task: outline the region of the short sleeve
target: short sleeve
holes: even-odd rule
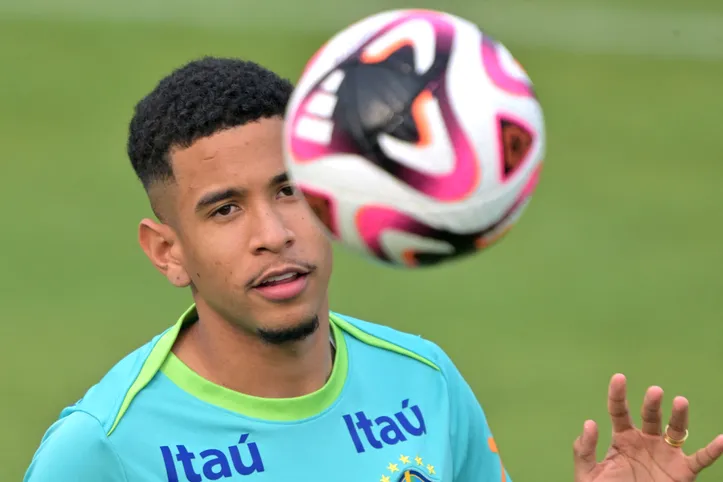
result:
[[[453,454],[453,482],[467,482],[471,481],[486,482],[511,482],[509,475],[504,467],[495,441],[484,412],[473,391],[452,361],[439,347],[439,363],[447,381],[449,394],[451,423],[451,439]]]
[[[87,413],[78,411],[58,420],[48,429],[41,442],[24,477],[23,482],[54,482],[63,481],[86,482],[127,482],[120,460],[110,444],[98,420]]]

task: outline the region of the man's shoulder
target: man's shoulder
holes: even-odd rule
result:
[[[138,383],[140,375],[148,365],[150,355],[168,329],[128,354],[115,364],[97,383],[87,390],[81,399],[61,411],[58,422],[76,413],[82,413],[99,423],[103,433],[109,433],[121,412],[127,408],[123,406],[130,393]],[[79,420],[85,417],[77,416],[73,420]],[[73,422],[72,427],[81,422]],[[90,423],[86,419],[85,424]]]
[[[55,480],[74,480],[82,482],[100,480],[112,482],[126,482],[123,468],[117,455],[110,444],[100,421],[92,415],[83,411],[75,410],[55,422],[46,432],[33,458],[24,478],[24,482],[49,482]]]
[[[106,438],[101,421],[91,414],[81,410],[75,410],[69,413],[55,421],[48,429],[43,436],[40,446],[39,451],[46,452],[51,449],[55,451],[66,448],[81,452],[94,451],[103,444]]]
[[[447,354],[439,345],[419,335],[398,330],[385,325],[359,319],[351,316],[333,312],[333,322],[349,335],[367,346],[396,353],[425,365],[446,375],[450,369],[454,369],[453,364]]]

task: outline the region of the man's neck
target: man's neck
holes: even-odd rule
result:
[[[174,354],[191,369],[209,381],[241,393],[261,398],[292,398],[309,394],[323,387],[331,373],[333,360],[328,312],[319,313],[319,326],[315,333],[303,340],[282,345],[269,344],[253,334],[231,324],[215,314],[200,310],[199,320],[181,332],[173,350]]]

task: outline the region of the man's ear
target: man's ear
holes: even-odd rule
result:
[[[175,287],[186,287],[192,282],[184,266],[182,249],[177,236],[170,226],[148,219],[143,219],[139,226],[139,242],[142,249],[158,271],[162,273]]]

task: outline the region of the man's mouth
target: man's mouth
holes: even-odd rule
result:
[[[311,269],[307,269],[295,266],[288,266],[286,267],[272,270],[267,273],[257,282],[253,286],[253,291],[270,301],[275,302],[280,302],[289,301],[298,297],[305,291]]]
[[[297,272],[293,271],[269,277],[264,280],[256,285],[256,287],[270,286],[274,286],[280,284],[291,282],[299,278],[308,275],[306,273]]]

